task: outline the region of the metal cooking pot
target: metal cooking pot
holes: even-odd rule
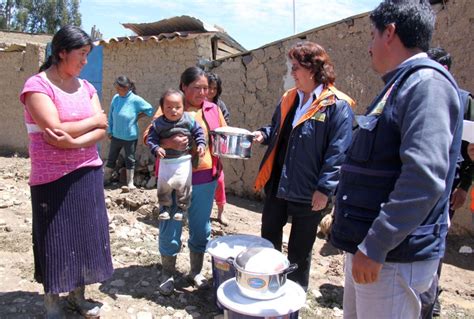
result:
[[[251,148],[254,136],[254,135],[247,131],[249,133],[242,133],[247,130],[240,129],[236,129],[233,133],[230,126],[225,128],[221,128],[211,131],[210,132],[212,144],[212,151],[213,155],[221,157],[239,159],[249,159],[251,156]]]
[[[242,294],[247,297],[260,300],[266,300],[278,298],[285,292],[284,288],[287,278],[287,274],[292,272],[299,268],[297,264],[290,264],[287,258],[280,252],[272,248],[256,247],[246,249],[234,258],[228,258],[227,262],[232,264],[236,271],[236,282],[239,289]],[[275,258],[270,258],[265,262],[261,264],[262,271],[254,271],[255,265],[251,271],[247,270],[250,260],[259,254],[270,252]],[[277,270],[269,271],[265,267],[273,263],[277,266]]]

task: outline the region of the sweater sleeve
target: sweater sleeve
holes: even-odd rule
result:
[[[219,99],[217,103],[217,104],[221,111],[225,120],[227,125],[230,125],[230,113],[226,105],[223,101]]]
[[[159,148],[159,134],[157,130],[155,128],[155,122],[153,122],[150,126],[148,132],[146,140],[146,144],[147,144],[151,152],[155,157],[157,148]]]
[[[206,147],[206,142],[204,133],[202,128],[197,121],[193,120],[192,123],[191,129],[190,131],[193,138],[195,142],[196,146],[201,146]]]
[[[423,222],[441,197],[447,187],[452,187],[446,184],[451,163],[449,155],[454,133],[456,129],[461,110],[457,91],[444,76],[433,70],[424,69],[413,74],[401,88],[397,95],[397,105],[394,111],[394,115],[398,123],[401,135],[400,158],[402,163],[400,175],[388,200],[382,207],[378,216],[374,221],[365,238],[357,248],[370,258],[380,263],[384,262],[388,252],[397,246]]]
[[[152,116],[153,114],[153,106],[140,96],[136,96],[136,102],[135,100],[136,106],[137,111],[138,109],[138,113],[143,113],[147,115],[148,116]]]

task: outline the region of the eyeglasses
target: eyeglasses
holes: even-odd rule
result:
[[[295,64],[293,66],[292,64],[291,71],[294,72],[295,72],[303,68],[302,67],[302,66]]]

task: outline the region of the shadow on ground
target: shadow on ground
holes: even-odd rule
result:
[[[342,309],[343,295],[343,287],[341,286],[325,283],[320,286],[319,289],[321,296],[316,298],[316,300],[321,307],[333,309],[335,307]]]
[[[459,253],[459,249],[463,246],[471,247],[474,251],[474,238],[471,236],[462,236],[458,235],[448,234],[447,239],[447,245],[445,256],[442,263],[450,264],[457,267],[473,271],[474,269],[474,254],[465,254]]]
[[[209,307],[209,304],[215,304],[214,295],[212,288],[205,290],[196,290],[189,282],[184,274],[177,272],[175,279],[175,292],[170,296],[161,296],[157,290],[160,276],[161,265],[150,265],[146,266],[136,265],[132,266],[116,269],[112,278],[99,287],[101,292],[108,295],[115,300],[122,298],[127,298],[138,299],[143,298],[155,303],[163,308],[170,307],[177,310],[184,310],[190,314],[197,312],[204,318],[212,318],[220,313],[217,307]]]

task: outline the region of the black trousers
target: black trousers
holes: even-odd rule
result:
[[[108,157],[106,167],[111,168],[115,168],[117,159],[118,159],[121,149],[124,148],[125,154],[125,161],[126,169],[134,169],[136,160],[135,159],[135,153],[137,144],[137,140],[128,141],[112,137],[110,145]]]
[[[288,279],[292,280],[302,286],[305,291],[308,289],[310,269],[311,268],[312,248],[316,238],[317,227],[323,216],[323,210],[314,212],[310,204],[306,204],[284,200],[276,197],[276,191],[272,189],[265,199],[262,217],[261,236],[273,243],[275,249],[281,251],[282,245],[283,228],[286,224],[290,215],[291,217],[291,230],[288,245],[288,260],[292,263],[298,263],[298,269],[288,275]]]

